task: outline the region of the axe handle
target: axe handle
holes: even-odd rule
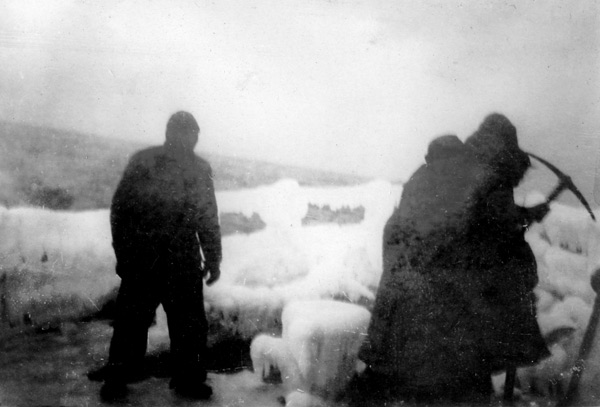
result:
[[[553,201],[568,187],[568,183],[563,180],[562,179],[559,183],[548,197],[546,201],[547,205]]]

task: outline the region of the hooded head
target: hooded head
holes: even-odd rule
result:
[[[167,124],[166,131],[166,137],[165,146],[168,150],[176,155],[186,155],[193,154],[194,148],[198,141],[198,137],[200,129],[193,115],[184,111],[179,111],[171,116]]]
[[[515,126],[503,115],[495,113],[487,116],[476,132],[465,141],[466,145],[472,148],[480,161],[486,164],[496,171],[498,175],[508,180],[513,186],[517,185],[524,175],[530,164],[529,156],[525,152],[521,150],[518,144],[517,133]]]
[[[430,164],[438,160],[459,156],[464,154],[466,149],[464,145],[456,135],[444,135],[432,140],[429,145],[427,154],[425,158],[426,162]]]

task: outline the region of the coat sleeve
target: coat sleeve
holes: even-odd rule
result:
[[[222,251],[221,236],[217,204],[212,176],[212,171],[209,165],[205,163],[205,167],[202,171],[201,178],[203,180],[202,203],[199,209],[199,215],[197,231],[205,258],[206,267],[210,268],[215,267],[219,267],[222,259]]]
[[[118,185],[111,203],[110,214],[110,219],[113,247],[118,261],[124,259],[123,255],[131,245],[134,240],[133,230],[130,224],[134,216],[134,205],[138,200],[136,194],[136,187],[143,177],[146,171],[139,161],[136,155],[130,160]]]

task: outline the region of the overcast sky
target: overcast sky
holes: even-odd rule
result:
[[[120,1],[6,1],[0,7],[0,120],[44,125],[154,143],[163,143],[165,122],[173,111],[185,109],[196,115],[202,129],[200,148],[209,152],[275,161],[393,179],[405,178],[422,162],[428,142],[435,136],[451,132],[465,139],[492,110],[504,113],[517,125],[522,146],[554,160],[559,165],[587,175],[584,188],[593,188],[599,148],[599,15],[596,1],[402,1],[394,0]]]

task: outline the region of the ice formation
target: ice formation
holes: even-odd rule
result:
[[[278,373],[283,384],[288,391],[292,391],[302,387],[301,373],[296,360],[293,356],[287,343],[281,338],[259,333],[252,341],[250,351],[254,373],[259,376],[260,380],[267,382],[275,380]]]
[[[354,374],[357,361],[358,350],[365,337],[370,319],[370,313],[365,308],[353,304],[336,301],[317,300],[292,302],[284,308],[282,316],[282,337],[289,347],[293,356],[297,362],[308,391],[327,398],[336,398],[344,388]]]
[[[580,349],[583,336],[587,327],[596,295],[590,284],[591,277],[600,267],[600,225],[592,220],[586,210],[553,203],[549,214],[542,223],[533,225],[526,237],[536,257],[538,268],[539,283],[536,289],[538,320],[540,328],[548,343],[551,356],[537,365],[520,369],[518,373],[524,392],[533,391],[547,396],[562,397],[567,387]],[[584,375],[591,376],[600,374],[600,364],[589,358]],[[600,394],[600,388],[586,388],[586,397],[597,398]],[[596,336],[596,342],[600,341],[600,337]]]
[[[24,323],[42,324],[74,317],[100,309],[104,299],[120,282],[114,272],[115,260],[112,248],[108,211],[104,210],[73,213],[32,208],[0,208],[0,313],[3,322],[12,326]]]
[[[221,280],[206,290],[205,295],[211,313],[238,321],[232,327],[237,335],[250,339],[259,332],[269,332],[280,326],[281,310],[290,301],[329,298],[338,298],[353,302],[373,300],[382,269],[381,249],[383,227],[398,202],[401,188],[384,181],[375,181],[360,186],[331,188],[304,188],[288,180],[273,185],[271,190],[261,198],[257,191],[268,191],[267,187],[250,190],[247,199],[240,191],[226,192],[217,195],[220,211],[240,211],[247,215],[258,213],[267,225],[265,229],[247,236],[239,235],[228,236],[223,239],[224,256]],[[366,208],[362,223],[345,225],[329,224],[301,227],[301,219],[306,215],[308,203],[338,209],[345,206]],[[263,215],[262,210],[272,210],[277,207],[278,215]],[[289,201],[290,197],[301,201],[303,209]],[[270,204],[270,202],[286,203],[285,207]],[[235,203],[220,203],[227,199],[235,199]],[[248,203],[249,209],[243,209],[243,201]]]
[[[305,400],[311,403],[319,398],[325,400],[334,399],[342,394],[356,370],[358,350],[366,335],[371,314],[364,307],[348,303],[328,300],[315,300],[313,301],[294,301],[285,306],[282,315],[282,337],[278,338],[261,334],[254,338],[251,345],[251,354],[255,373],[263,378],[271,373],[271,368],[279,368],[286,393],[293,392],[291,398],[285,397],[289,405],[295,405],[303,400],[297,392],[313,395]]]
[[[217,192],[217,198],[221,213],[232,212],[250,216],[256,212],[267,225],[260,231],[246,235],[228,235],[223,238],[222,280],[205,290],[208,317],[232,334],[249,340],[261,333],[272,333],[281,328],[282,309],[293,301],[331,299],[368,304],[374,297],[381,272],[381,240],[383,227],[399,200],[401,188],[383,180],[357,186],[321,188],[300,186],[294,180],[284,180],[272,185],[246,190]],[[120,281],[114,272],[115,258],[112,252],[108,210],[81,212],[64,212],[30,208],[0,208],[0,322],[4,324],[44,323],[76,317],[97,309],[118,285]],[[596,296],[590,285],[590,277],[600,266],[600,229],[584,210],[555,203],[544,221],[531,227],[526,237],[536,256],[540,283],[536,289],[539,322],[553,356],[537,366],[519,370],[519,374],[527,385],[524,391],[534,390],[547,394],[560,391],[573,366]],[[302,221],[310,203],[321,206],[329,205],[331,209],[364,207],[365,215],[362,223],[345,225],[329,224],[303,226]],[[157,346],[167,338],[164,317],[160,317],[154,336]],[[600,377],[600,363],[590,362],[586,367],[590,377]],[[524,201],[533,204],[541,198],[533,194]],[[590,391],[600,394],[590,383]],[[305,329],[311,329],[307,320]]]

